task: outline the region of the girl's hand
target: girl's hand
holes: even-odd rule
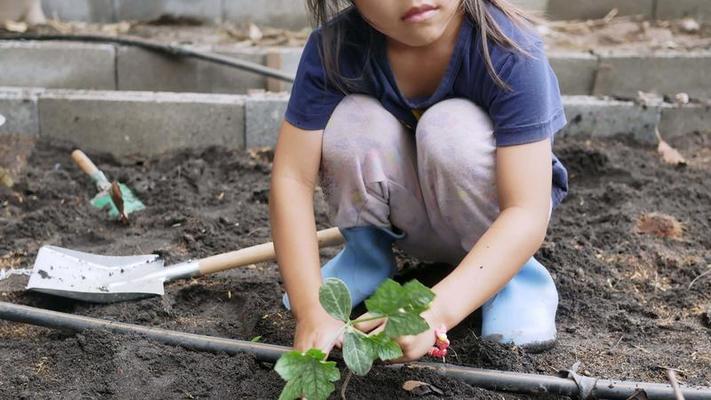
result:
[[[443,321],[435,317],[435,313],[430,309],[421,314],[430,327],[428,330],[417,335],[405,336],[397,338],[396,341],[400,346],[403,353],[403,357],[389,362],[394,363],[403,363],[415,361],[426,355],[435,344],[436,338],[435,333],[435,329],[443,324]],[[356,325],[356,328],[371,334],[377,334],[383,331],[385,326],[385,320],[370,321]],[[367,318],[370,314],[365,314],[360,318]]]
[[[343,328],[345,324],[341,321],[337,320],[332,317],[318,305],[310,313],[306,313],[303,317],[297,320],[293,348],[298,351],[306,351],[312,348],[318,348],[327,354],[332,350],[334,346],[340,348],[343,340]]]

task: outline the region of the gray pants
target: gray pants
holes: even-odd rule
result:
[[[467,254],[492,223],[499,213],[495,176],[495,145],[492,122],[484,111],[466,99],[450,99],[434,105],[423,114],[414,133],[408,130],[375,99],[360,94],[345,97],[335,110],[324,131],[321,174],[322,184],[331,213],[332,223],[342,229],[367,225],[399,230],[406,236],[395,244],[407,253],[423,260],[456,264]]]

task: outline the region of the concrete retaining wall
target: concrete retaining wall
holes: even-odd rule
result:
[[[25,134],[71,141],[90,151],[108,152],[120,157],[133,154],[152,155],[183,148],[217,145],[235,148],[274,146],[288,98],[288,94],[234,95],[215,95],[182,93],[46,90],[0,88],[0,113],[7,118],[7,123],[0,128],[0,134]],[[583,96],[566,96],[564,102],[569,124],[559,135],[611,136],[630,133],[642,142],[654,142],[656,128],[666,137],[710,129],[711,117],[708,106],[695,105],[677,106],[666,104],[659,107],[643,107],[631,102]]]
[[[0,42],[0,86],[27,86],[53,88],[131,90],[240,94],[246,93],[251,89],[266,89],[270,91],[290,91],[290,85],[237,69],[188,58],[176,58],[132,47],[64,42]],[[711,98],[711,88],[706,75],[711,69],[711,50],[691,52],[668,51],[643,54],[613,52],[597,54],[556,52],[549,54],[551,64],[557,74],[562,92],[567,95],[610,95],[625,98],[636,98],[638,90],[672,96],[684,91],[694,98]],[[297,68],[301,52],[301,48],[263,48],[222,46],[218,47],[201,47],[200,49],[271,66],[293,74]]]
[[[122,20],[135,20],[144,21],[153,20],[165,15],[194,18],[205,22],[216,22],[231,21],[241,23],[253,22],[262,25],[294,29],[300,29],[308,25],[306,13],[303,1],[297,0],[261,0],[257,1],[247,0],[42,0],[43,8],[47,16],[67,20],[97,22],[114,22]]]
[[[75,42],[12,42],[0,41],[0,86],[15,86],[54,87],[77,89],[115,89],[115,49],[113,45],[87,44]]]
[[[16,88],[0,88],[0,113],[5,119],[5,124],[0,125],[0,134],[17,134],[35,136],[40,135],[39,126],[39,120],[37,102],[41,89]]]
[[[43,7],[47,15],[69,20],[104,22],[114,22],[118,20],[152,20],[164,15],[171,15],[195,18],[210,22],[234,21],[243,23],[249,21],[264,25],[289,28],[300,28],[308,25],[304,2],[300,0],[263,0],[259,1],[243,0],[43,0]],[[691,16],[701,20],[711,20],[711,2],[706,0],[519,0],[512,0],[525,9],[536,11],[552,19],[590,19],[601,18],[614,8],[618,9],[620,15],[642,15],[648,18],[670,19]]]

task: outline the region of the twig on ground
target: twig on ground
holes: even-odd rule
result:
[[[667,375],[674,391],[676,398],[676,400],[685,400],[685,399],[682,393],[677,380],[675,370],[671,368],[667,368]]]
[[[611,354],[614,349],[620,344],[624,336],[623,334],[608,350],[607,353],[610,354]]]
[[[691,289],[694,284],[699,280],[705,276],[711,274],[711,265],[708,266],[709,270],[703,273],[691,281],[689,285],[688,284],[688,289]]]
[[[349,370],[343,383],[340,394],[342,400],[347,400],[346,395],[346,391],[351,378],[353,374],[352,371]]]
[[[636,345],[632,344],[631,346],[637,349],[642,351],[647,354],[651,354],[652,353],[648,350]]]

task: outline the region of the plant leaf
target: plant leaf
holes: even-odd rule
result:
[[[392,338],[409,335],[416,335],[429,329],[429,325],[427,323],[419,314],[410,312],[399,312],[389,316],[384,331],[385,335]]]
[[[310,400],[326,400],[335,389],[333,383],[341,378],[335,362],[325,361],[326,354],[317,349],[312,349],[304,353],[296,351],[284,353],[277,362],[274,369],[287,382],[278,400],[291,400],[305,397]]]
[[[402,287],[398,283],[391,279],[388,279],[381,284],[372,296],[365,301],[367,310],[373,313],[388,315],[394,313],[404,302]]]
[[[382,332],[376,335],[367,336],[366,339],[377,354],[378,358],[384,361],[400,358],[403,354],[401,349],[397,342],[396,342]]]
[[[415,310],[419,310],[420,313],[428,309],[434,298],[434,293],[428,288],[415,279],[406,283],[403,287],[410,303]]]
[[[434,293],[428,288],[416,281],[410,281],[403,286],[392,280],[387,280],[377,289],[373,296],[366,301],[366,307],[369,312],[382,315],[387,318],[384,334],[391,338],[408,335],[415,335],[425,331],[429,328],[428,323],[419,314],[428,309],[434,297]]]
[[[368,340],[366,336],[359,332],[353,330],[349,330],[344,334],[343,353],[343,357],[346,364],[351,371],[357,375],[362,376],[366,375],[372,367],[373,362],[378,356],[377,352],[372,343]]]
[[[335,278],[327,278],[319,291],[319,300],[323,308],[333,317],[344,322],[348,322],[350,317],[351,309],[351,299],[349,291],[346,285],[342,280]]]

